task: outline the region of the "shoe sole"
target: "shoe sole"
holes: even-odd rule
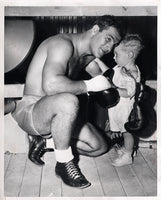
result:
[[[118,167],[129,165],[133,164],[131,163],[133,162],[121,165],[118,164],[118,165],[114,163],[111,163],[113,166]]]
[[[34,160],[29,158],[29,157],[27,158],[33,163],[38,166],[42,166],[45,165],[45,162],[42,161],[42,162],[35,159]]]
[[[55,173],[56,177],[61,179],[63,182],[65,184],[71,187],[73,187],[83,189],[89,187],[91,185],[90,181],[87,185],[79,186],[70,185],[65,182],[64,181],[61,177],[56,171]]]

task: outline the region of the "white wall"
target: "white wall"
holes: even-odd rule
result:
[[[109,14],[107,15],[124,16],[156,16],[157,14],[157,7],[155,6],[101,6],[82,6],[84,7],[78,6],[57,6],[53,7],[51,6],[49,7],[6,7],[5,10],[5,15],[8,16],[99,16]]]

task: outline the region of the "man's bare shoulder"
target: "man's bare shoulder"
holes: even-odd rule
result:
[[[48,50],[64,51],[68,52],[73,51],[74,46],[73,43],[72,37],[69,36],[71,35],[65,34],[58,34],[60,35],[56,35],[51,37],[47,39],[43,42],[44,46],[46,46]]]

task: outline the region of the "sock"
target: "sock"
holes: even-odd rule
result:
[[[55,153],[56,161],[62,163],[68,162],[71,161],[74,157],[72,153],[71,147],[67,148],[69,149],[61,150],[55,149]]]

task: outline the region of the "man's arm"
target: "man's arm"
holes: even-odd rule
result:
[[[88,64],[85,70],[86,70],[87,73],[90,74],[91,77],[95,77],[95,76],[103,74],[102,73],[102,72],[99,66],[95,61],[94,59],[93,61]]]
[[[98,58],[97,58],[95,59],[90,63],[89,64],[86,69],[87,72],[93,77],[94,77],[99,74],[104,74],[104,72],[105,72],[109,69],[111,69],[106,65]],[[119,91],[119,96],[126,98],[128,98],[134,95],[134,93],[129,94],[127,90],[127,88],[119,88],[117,87],[118,93]],[[116,86],[114,87],[115,88],[116,88]],[[131,84],[130,82],[129,84]],[[111,86],[113,87],[112,85]]]
[[[109,88],[111,85],[104,76],[101,75],[86,81],[73,81],[69,79],[69,78],[65,76],[67,70],[67,66],[70,59],[73,53],[73,48],[72,44],[68,41],[60,40],[55,44],[50,46],[48,50],[47,51],[47,58],[44,66],[42,78],[42,88],[46,95],[52,95],[65,92],[68,93],[72,93],[76,95],[86,93],[92,91],[101,91]],[[80,66],[76,66],[74,67],[78,67]]]
[[[70,59],[73,53],[73,47],[70,41],[60,40],[55,44],[50,46],[47,52],[47,57],[44,68],[43,73],[43,78],[42,83],[43,81],[43,86],[42,86],[44,91],[47,95],[51,95],[59,93],[67,92],[77,94],[86,93],[86,86],[84,82],[82,81],[73,81],[71,80],[67,77],[65,75],[67,68],[68,62]]]
[[[103,73],[109,69],[109,67],[102,62],[99,58],[95,58],[92,62],[87,65],[86,70],[92,77],[96,77],[95,76],[103,74]]]
[[[94,61],[96,62],[100,69],[102,73],[103,73],[109,69],[110,69],[105,63],[98,58],[97,57]]]

